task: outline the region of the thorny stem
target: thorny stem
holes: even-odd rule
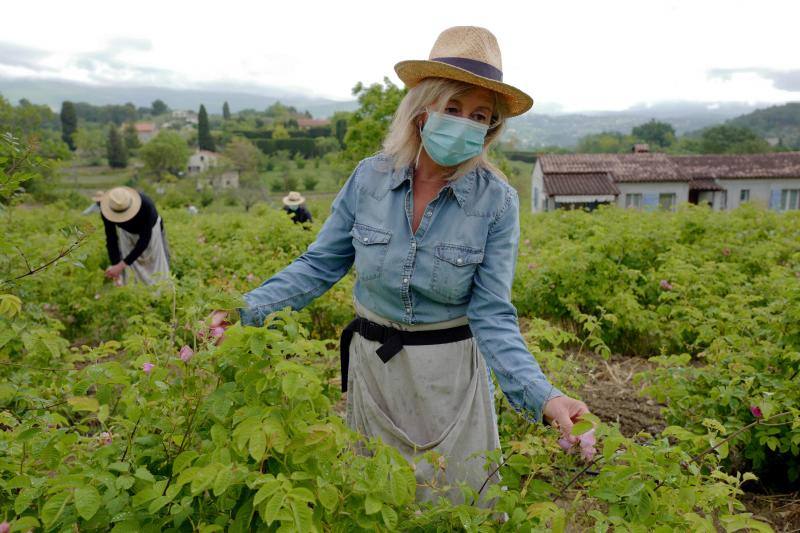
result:
[[[475,499],[472,503],[472,505],[477,505],[477,500],[491,478],[498,472],[501,467],[505,465],[510,458],[518,454],[518,452],[512,452],[499,464],[496,467],[487,477],[480,488],[477,495]]]
[[[132,440],[136,432],[142,417],[141,413],[128,439],[128,442],[125,449],[120,462],[124,461],[126,457],[132,442]]]
[[[34,269],[28,268],[28,271],[16,277],[0,281],[0,285],[4,285],[34,274],[45,269],[68,255],[77,248],[83,244],[90,234],[84,233],[73,243],[67,249],[62,249],[56,257]]]
[[[177,453],[176,454],[176,458],[182,452],[185,445],[194,422],[195,416],[198,410],[200,402],[199,397],[195,404],[194,409],[190,416],[189,420],[180,445]],[[174,472],[171,471],[169,477],[162,493],[162,495],[165,495],[167,490],[169,487],[173,478]]]

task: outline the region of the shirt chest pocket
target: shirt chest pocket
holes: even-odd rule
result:
[[[434,260],[431,281],[431,290],[442,297],[446,303],[461,303],[470,294],[473,277],[478,266],[483,260],[484,250],[463,246],[443,243],[436,246],[434,252]]]
[[[380,277],[387,252],[388,246],[392,233],[387,230],[356,223],[351,230],[351,234],[355,251],[355,267],[359,279],[365,281],[373,280]]]

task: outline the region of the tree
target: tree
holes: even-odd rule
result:
[[[119,132],[116,126],[112,125],[109,126],[109,130],[106,148],[108,163],[111,168],[123,168],[127,167],[128,159],[127,149]]]
[[[227,101],[225,101],[223,105],[223,119],[227,121],[228,119],[229,121],[231,117],[229,105]]]
[[[74,140],[76,147],[76,151],[80,157],[86,159],[89,165],[96,166],[102,164],[106,148],[105,149],[106,142],[102,130],[97,126],[85,125],[78,129],[74,136]]]
[[[177,133],[166,130],[162,130],[151,140],[140,149],[139,156],[145,164],[146,169],[160,179],[166,171],[176,174],[186,166],[189,155],[189,148],[185,140]]]
[[[729,153],[763,153],[771,151],[769,144],[752,131],[746,128],[732,125],[723,124],[706,129],[703,131],[700,143],[702,153],[716,154]]]
[[[344,142],[347,130],[347,126],[351,113],[340,111],[333,114],[330,120],[333,127],[333,131],[334,135],[342,147],[344,147]]]
[[[24,139],[19,139],[9,132],[2,132],[0,136],[0,204],[8,204],[22,187],[33,180],[41,177],[46,163],[35,154],[35,147],[28,145]]]
[[[210,127],[207,113],[205,107],[201,104],[198,115],[198,145],[201,150],[215,151],[215,144],[210,132]]]
[[[281,124],[277,124],[273,130],[272,139],[289,139],[290,136],[286,128]]]
[[[635,141],[633,137],[617,132],[603,132],[603,133],[587,135],[581,138],[576,149],[576,153],[622,153],[630,151]]]
[[[169,111],[169,107],[162,100],[158,99],[153,101],[151,105],[151,115],[156,116],[167,113]]]
[[[62,132],[62,138],[72,151],[76,151],[76,145],[74,140],[74,136],[77,130],[77,123],[78,121],[75,106],[71,101],[63,101],[60,115]]]
[[[658,147],[665,148],[672,145],[675,141],[676,135],[673,126],[669,123],[657,121],[652,118],[650,122],[637,126],[632,129],[632,135],[638,139]]]
[[[263,153],[246,138],[236,136],[225,147],[223,154],[233,163],[234,167],[241,172],[246,172],[253,171],[257,169]]]
[[[359,82],[353,89],[352,94],[358,97],[359,108],[353,112],[348,123],[344,143],[346,147],[344,154],[345,159],[351,163],[358,161],[379,151],[383,140],[387,132],[393,116],[406,91],[392,83],[388,78],[384,78],[384,85],[373,84],[368,87]]]
[[[139,140],[137,132],[133,121],[126,124],[123,135],[125,146],[129,152],[133,151],[141,147],[141,143]]]

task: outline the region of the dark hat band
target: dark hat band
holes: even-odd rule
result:
[[[501,70],[487,63],[473,59],[457,57],[438,57],[430,60],[440,62],[466,70],[476,75],[496,81],[502,82],[503,75]]]

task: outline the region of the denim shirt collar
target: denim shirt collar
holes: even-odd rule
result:
[[[469,195],[474,186],[479,171],[477,168],[447,184],[443,189],[451,189],[459,204],[463,210],[466,206]],[[409,165],[407,167],[393,170],[391,176],[390,189],[394,190],[406,181],[410,181],[413,175],[413,166]]]

